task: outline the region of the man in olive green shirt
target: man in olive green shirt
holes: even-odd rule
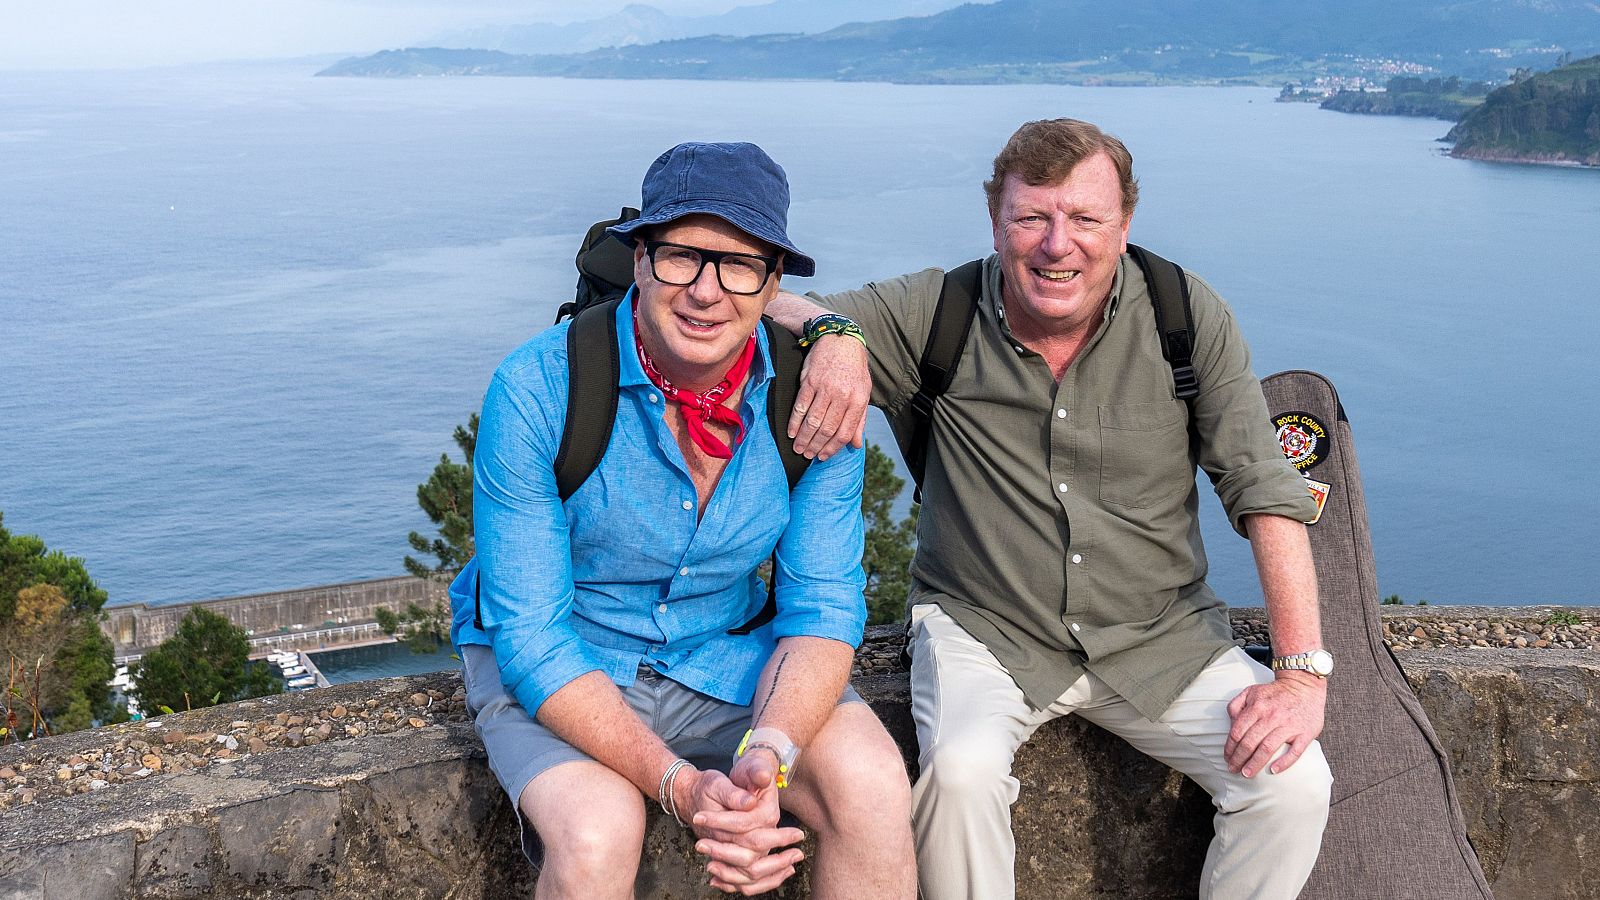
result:
[[[1203,281],[1190,276],[1200,393],[1191,410],[1176,395],[1142,274],[1124,253],[1138,189],[1127,148],[1089,123],[1057,120],[1025,124],[997,158],[987,190],[997,253],[984,262],[978,313],[950,387],[935,405],[911,593],[912,690],[922,772],[913,794],[923,897],[1004,900],[1015,893],[1009,811],[1019,786],[1009,770],[1016,750],[1048,719],[1076,712],[1190,776],[1214,797],[1216,831],[1200,886],[1202,898],[1293,898],[1312,870],[1326,818],[1331,778],[1315,737],[1321,732],[1328,658],[1321,650],[1315,576],[1304,526],[1317,512],[1305,485],[1277,446],[1261,391],[1230,310]],[[859,434],[870,368],[871,399],[900,431],[920,380],[918,364],[944,277],[940,270],[927,270],[818,300],[860,325],[868,351],[844,334],[818,338],[790,427],[800,450],[825,455]],[[1208,473],[1234,527],[1252,542],[1279,656],[1276,675],[1235,648],[1225,607],[1208,586],[1198,523],[1195,463]],[[791,294],[769,305],[769,313],[795,330],[822,310]]]

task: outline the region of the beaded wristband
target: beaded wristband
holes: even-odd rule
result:
[[[860,328],[854,321],[843,315],[828,313],[816,317],[806,322],[803,327],[803,335],[799,341],[799,346],[803,348],[809,347],[822,337],[829,334],[840,334],[847,335],[856,339],[866,346],[864,334]]]

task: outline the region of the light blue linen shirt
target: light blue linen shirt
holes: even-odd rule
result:
[[[764,330],[757,328],[758,350],[739,409],[746,431],[698,522],[696,488],[662,413],[678,415],[647,378],[636,356],[630,301],[617,311],[620,365],[618,411],[610,443],[599,466],[563,506],[553,473],[568,399],[567,323],[548,329],[513,352],[497,369],[485,397],[474,458],[474,518],[477,553],[451,586],[453,643],[492,646],[506,688],[532,716],[556,690],[585,673],[600,670],[621,687],[631,684],[641,663],[696,691],[746,706],[778,638],[813,635],[859,646],[865,624],[862,517],[863,451],[847,448],[826,461],[813,461],[791,494],[765,411],[772,374]],[[747,636],[728,635],[762,610],[767,590],[754,571],[776,549],[777,617]],[[474,625],[474,582],[481,606],[482,630]]]

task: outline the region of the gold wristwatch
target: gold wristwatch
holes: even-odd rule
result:
[[[1272,657],[1271,665],[1272,671],[1291,670],[1306,671],[1320,678],[1327,678],[1333,672],[1334,664],[1332,655],[1327,650],[1318,649],[1292,655]]]

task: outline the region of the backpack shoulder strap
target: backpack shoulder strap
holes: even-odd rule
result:
[[[794,442],[787,437],[786,430],[799,388],[800,375],[805,355],[790,332],[780,327],[770,317],[762,316],[762,323],[766,330],[774,375],[767,397],[768,423],[782,460],[789,488],[792,492],[811,461],[794,450]]]
[[[922,481],[925,472],[934,403],[950,386],[974,320],[981,288],[982,259],[972,261],[946,273],[930,330],[919,361],[920,387],[909,403],[911,426],[909,439],[900,449],[916,485],[915,498],[920,502]]]
[[[1177,397],[1192,406],[1194,398],[1198,396],[1198,378],[1193,363],[1194,339],[1195,333],[1189,288],[1181,267],[1137,245],[1129,244],[1127,248],[1129,254],[1140,267],[1150,292],[1163,354],[1171,369]]]
[[[767,396],[768,423],[783,464],[790,492],[794,488],[812,461],[795,452],[793,441],[787,437],[786,428],[798,392],[800,375],[805,353],[797,344],[793,335],[764,315],[761,322],[766,329],[774,374]],[[764,605],[750,620],[726,632],[731,635],[747,635],[776,618],[777,606],[775,594],[776,554],[771,559],[772,569],[767,576],[767,599]]]
[[[582,309],[570,324],[567,339],[569,391],[561,444],[554,464],[559,496],[563,502],[571,497],[598,465],[606,451],[614,424],[619,400],[620,361],[615,316],[620,297]],[[803,356],[792,335],[764,317],[775,374],[768,396],[768,422],[780,454],[791,492],[811,462],[793,450],[793,442],[786,438],[786,425],[797,393]],[[747,634],[775,618],[776,598],[769,583],[768,601],[754,618],[728,633]]]
[[[616,417],[620,363],[615,315],[620,298],[591,306],[579,312],[570,325],[567,337],[569,392],[560,447],[554,464],[559,496],[563,502],[571,497],[595,469],[607,448]]]
[[[579,310],[569,327],[567,338],[569,392],[560,447],[554,465],[559,495],[563,503],[581,486],[598,464],[608,446],[618,404],[618,384],[620,369],[615,321],[618,298]],[[484,629],[481,613],[481,584],[474,579],[474,624],[480,630]]]

